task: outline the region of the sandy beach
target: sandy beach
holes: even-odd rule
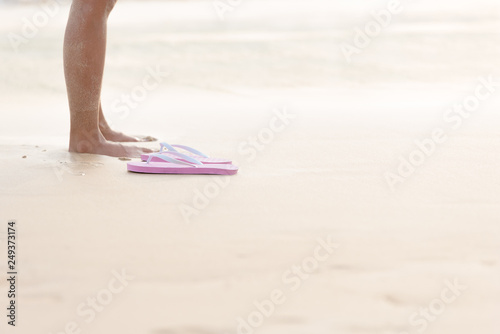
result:
[[[0,4],[0,213],[0,332],[30,334],[414,334],[499,334],[500,284],[500,5],[494,0],[402,2],[401,9],[365,48],[355,44],[356,32],[374,20],[373,13],[389,6],[382,1],[254,1],[236,2],[221,16],[211,1],[120,1],[109,20],[108,52],[102,99],[105,112],[114,127],[130,134],[154,136],[167,142],[187,144],[216,157],[229,157],[241,168],[236,176],[176,175],[151,175],[126,172],[126,162],[117,158],[68,153],[69,116],[62,64],[62,40],[69,7],[65,4],[47,9],[40,4]],[[16,221],[16,327],[8,324],[10,278],[7,254],[8,220]],[[142,88],[146,75],[156,79],[155,89]],[[350,45],[360,51],[347,58],[341,46]],[[156,150],[158,142],[144,144]],[[28,36],[30,21],[36,27]]]

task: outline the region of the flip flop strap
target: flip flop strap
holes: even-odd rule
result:
[[[175,144],[171,145],[165,142],[161,142],[163,143],[160,143],[161,148],[161,152],[163,152],[165,148],[169,151],[178,152],[175,148],[175,147],[180,148],[187,151],[197,155],[205,158],[209,158],[210,157],[200,151],[197,150],[191,147],[185,145],[181,145]]]
[[[169,153],[177,156],[190,162],[188,162],[172,158],[163,154],[155,153],[149,155],[147,162],[149,164],[153,158],[154,157],[158,158],[167,162],[178,164],[187,165],[194,167],[198,167],[199,165],[203,165],[201,162],[191,157],[185,155],[179,152],[169,152]]]
[[[165,151],[168,153],[177,157],[192,163],[193,164],[200,165],[203,163],[191,156],[189,156],[180,152],[176,151]]]

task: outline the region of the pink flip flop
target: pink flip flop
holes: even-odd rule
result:
[[[127,163],[127,170],[131,172],[141,173],[162,174],[208,174],[229,175],[233,175],[237,173],[238,167],[231,164],[204,164],[194,158],[186,156],[181,153],[175,152],[184,160],[178,160],[165,155],[166,154],[150,154],[146,162],[131,162]],[[157,159],[162,162],[154,162],[153,159]]]
[[[188,152],[184,155],[194,158],[204,164],[231,164],[232,162],[231,160],[216,158],[212,158],[201,152],[195,149],[188,146],[182,145],[170,145],[165,142],[160,143],[161,148],[159,153],[163,155],[168,156],[172,158],[181,160],[185,160],[184,158],[174,154],[176,153],[181,153],[175,149],[178,148]],[[151,154],[145,154],[141,155],[141,161],[147,161]],[[153,162],[162,162],[161,158],[153,157]]]

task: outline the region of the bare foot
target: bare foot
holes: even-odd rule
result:
[[[99,133],[92,135],[81,133],[71,133],[70,139],[69,152],[86,153],[104,155],[115,157],[121,157],[138,158],[143,154],[152,153],[154,150],[133,146],[127,146],[122,144],[108,141],[99,130]]]
[[[156,141],[157,139],[153,137],[149,136],[142,137],[131,136],[124,134],[125,133],[115,131],[108,127],[104,127],[100,127],[101,132],[106,140],[114,142],[147,142]]]

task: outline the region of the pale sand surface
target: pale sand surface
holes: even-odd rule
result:
[[[1,333],[46,334],[63,332],[67,323],[75,321],[83,333],[164,334],[236,334],[237,317],[246,317],[255,310],[254,301],[268,298],[274,289],[285,291],[286,299],[255,333],[268,334],[380,334],[419,333],[407,318],[441,296],[447,279],[468,286],[425,330],[425,334],[499,333],[500,283],[500,155],[500,92],[490,98],[456,131],[442,121],[444,110],[474,92],[479,76],[498,75],[500,68],[499,18],[497,2],[422,1],[410,7],[349,66],[339,52],[338,43],[352,39],[352,29],[366,23],[370,10],[384,7],[382,1],[369,6],[359,1],[345,5],[340,1],[244,3],[223,22],[219,21],[209,2],[126,2],[119,4],[111,19],[109,55],[103,97],[105,107],[141,83],[148,66],[162,65],[173,73],[126,117],[107,108],[110,120],[122,130],[191,145],[216,156],[231,157],[241,168],[235,177],[144,175],[126,173],[126,163],[116,158],[70,154],[66,151],[68,118],[60,54],[66,7],[32,40],[15,54],[5,38],[0,41],[0,84],[2,113],[0,127],[0,235],[3,255],[7,219],[18,220],[20,289],[17,329],[8,328],[2,310]],[[436,127],[443,127],[450,138],[414,173],[392,192],[383,175],[397,170],[399,156],[406,156]],[[339,247],[295,292],[281,279],[284,272],[313,254],[318,239],[331,235]],[[123,269],[135,277],[90,324],[77,314],[78,305],[101,292],[113,276],[112,271]],[[238,150],[239,144],[267,128],[275,109],[287,108],[296,118],[252,159]],[[38,7],[12,7],[0,9],[1,36],[20,27],[21,17],[35,13]],[[192,204],[198,190],[218,192],[188,223],[179,209]],[[6,305],[5,255],[0,256],[0,309]]]

